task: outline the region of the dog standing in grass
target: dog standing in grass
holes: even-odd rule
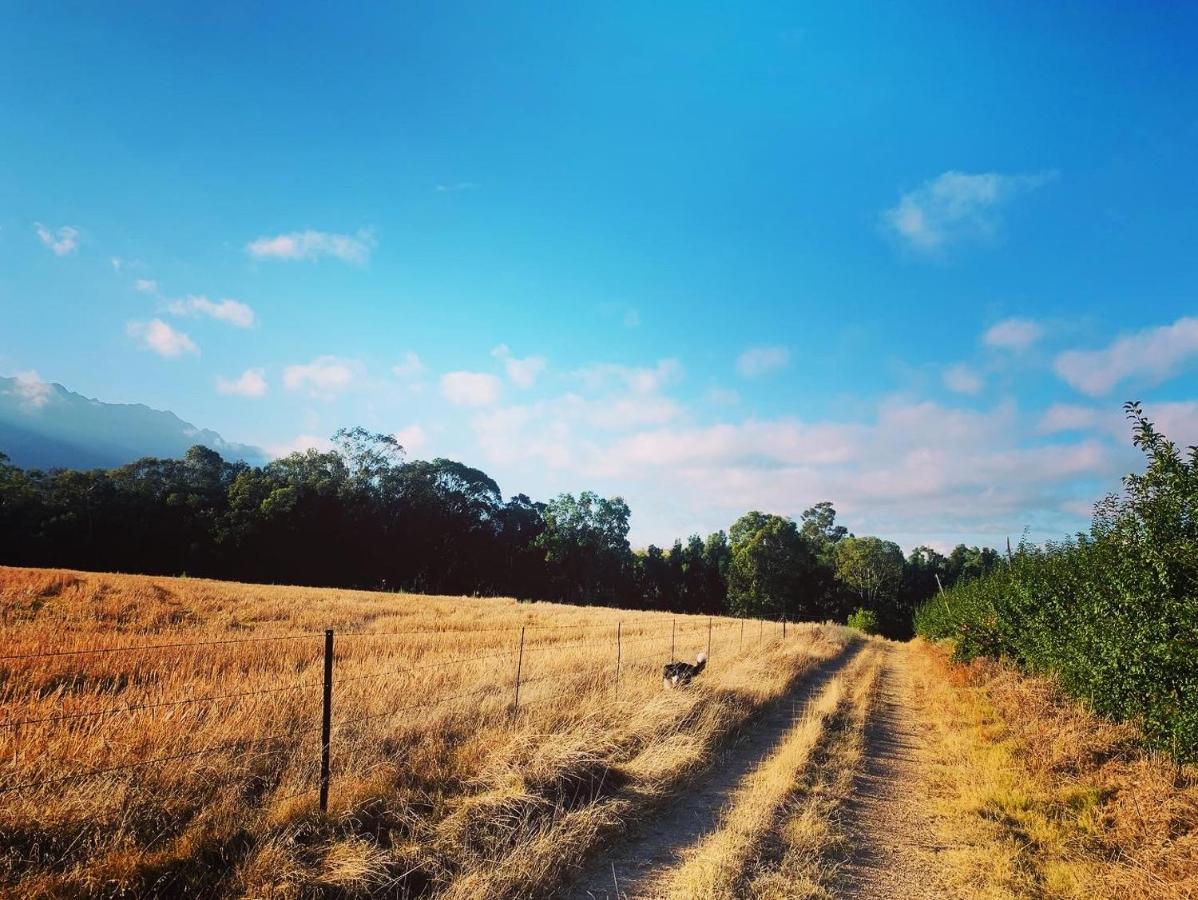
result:
[[[663,666],[663,688],[675,687],[687,684],[704,670],[707,659],[706,652],[699,652],[694,664],[679,661],[670,663]]]

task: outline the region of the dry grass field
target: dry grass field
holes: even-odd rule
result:
[[[764,623],[487,599],[420,596],[0,567],[0,607],[6,637],[0,661],[0,894],[17,897],[176,896],[262,897],[619,898],[1044,897],[1188,898],[1198,896],[1198,778],[1138,748],[1132,729],[1097,721],[1042,682],[993,666],[955,667],[939,647],[878,641],[837,626]],[[335,629],[328,813],[319,810],[324,628]],[[671,658],[690,659],[710,645],[709,669],[687,689],[663,690],[659,667]]]
[[[20,896],[168,895],[513,897],[545,894],[592,849],[641,816],[707,761],[725,738],[814,666],[843,654],[851,637],[838,627],[789,626],[785,640],[776,623],[669,616],[535,603],[232,584],[199,580],[0,568],[0,597],[6,639],[0,661],[0,884]],[[336,629],[329,814],[317,811],[324,628]],[[709,670],[688,690],[662,691],[660,666],[669,659],[672,639],[681,660],[711,646]],[[518,713],[512,712],[521,626],[525,641]],[[620,629],[620,674],[616,682],[616,626]]]

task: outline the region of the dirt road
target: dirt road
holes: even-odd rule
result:
[[[859,717],[831,715],[829,701],[848,696],[851,681],[863,676],[853,658],[861,654],[860,646],[812,671],[789,696],[766,713],[704,773],[649,823],[597,857],[576,882],[557,896],[578,900],[677,897],[701,888],[677,876],[690,861],[720,845],[720,829],[728,829],[756,785],[775,756],[780,756],[803,728],[810,734],[813,716],[824,715],[827,728],[859,728],[857,746],[863,748],[848,796],[828,813],[830,832],[836,835],[813,870],[825,896],[884,898],[917,898],[945,896],[938,882],[923,763],[920,710],[909,670],[908,647],[886,642],[871,642],[877,673],[869,700]],[[724,878],[704,896],[749,896],[750,873]],[[795,771],[778,793],[792,803],[813,780],[810,772]],[[780,799],[760,843],[777,843],[785,805]],[[742,854],[731,865],[747,868],[753,853]],[[808,765],[821,765],[822,754],[812,753]],[[796,886],[795,896],[809,895]]]

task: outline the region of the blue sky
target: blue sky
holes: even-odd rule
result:
[[[343,424],[399,434],[413,455],[458,457],[493,474],[506,494],[596,490],[628,498],[636,544],[723,527],[749,507],[791,514],[831,498],[849,527],[915,545],[1060,536],[1086,524],[1088,505],[1134,463],[1118,406],[1137,397],[1180,439],[1198,442],[1198,64],[1198,10],[1142,5],[875,5],[419,4],[342,6],[216,4],[123,6],[16,4],[0,38],[0,375],[20,374],[32,398],[47,381],[108,401],[142,402],[275,452],[317,444]]]

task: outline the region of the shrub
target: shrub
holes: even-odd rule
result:
[[[980,656],[1005,658],[1028,671],[1055,675],[1065,690],[1102,715],[1139,724],[1149,745],[1170,751],[1179,761],[1198,761],[1198,447],[1182,453],[1131,403],[1125,407],[1134,428],[1133,441],[1146,457],[1145,472],[1124,477],[1122,494],[1113,494],[1097,505],[1091,531],[1064,542],[1035,547],[1022,543],[1007,565],[985,577],[958,586],[928,601],[915,614],[916,633],[931,639],[953,638],[959,660]]]
[[[869,634],[876,634],[879,630],[879,622],[877,614],[873,611],[868,609],[858,608],[848,616],[846,624],[850,627],[855,628]]]

